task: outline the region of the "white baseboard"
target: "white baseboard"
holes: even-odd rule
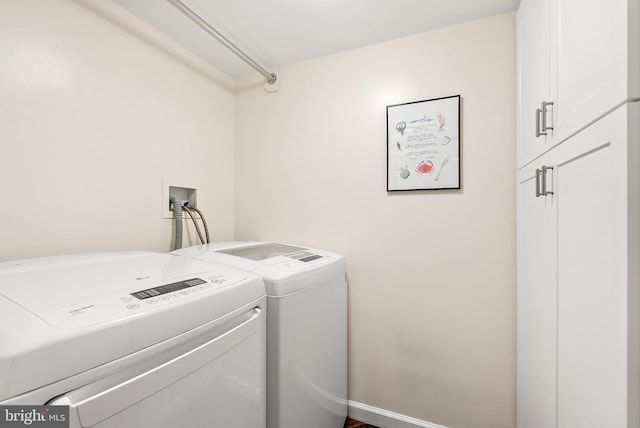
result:
[[[383,428],[446,428],[446,427],[432,423],[396,413],[381,409],[364,404],[352,401],[348,401],[348,416],[353,419]]]

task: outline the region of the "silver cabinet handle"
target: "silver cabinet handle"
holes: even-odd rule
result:
[[[546,135],[546,131],[549,130],[553,130],[553,126],[547,126],[547,117],[548,111],[547,107],[549,106],[553,106],[555,104],[552,102],[545,102],[543,101],[541,105],[541,114],[542,118],[541,133],[542,135]]]
[[[547,190],[547,181],[546,179],[547,175],[547,171],[551,170],[552,171],[553,171],[553,167],[542,166],[541,174],[542,176],[542,195],[546,196],[547,195],[552,195],[554,194],[553,190]]]
[[[541,116],[542,110],[540,109],[536,109],[536,137],[540,137],[542,135],[546,135],[541,132]]]
[[[547,135],[547,130],[553,130],[553,126],[547,126],[548,107],[554,105],[554,102],[550,102],[542,101],[540,109],[536,109],[536,137],[539,137],[543,135]]]
[[[535,169],[535,191],[536,197],[545,196],[554,194],[553,190],[547,190],[547,171],[553,171],[554,167],[543,166],[539,169]]]

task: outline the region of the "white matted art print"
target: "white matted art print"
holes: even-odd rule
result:
[[[460,95],[387,106],[387,191],[429,190],[438,189],[460,189]]]

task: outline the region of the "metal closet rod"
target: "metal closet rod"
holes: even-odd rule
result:
[[[195,23],[197,24],[215,38],[226,47],[266,78],[269,84],[274,84],[277,79],[277,74],[269,72],[246,54],[210,25],[203,19],[180,0],[166,0],[178,9]]]

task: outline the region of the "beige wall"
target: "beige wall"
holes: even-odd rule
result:
[[[133,19],[133,26],[151,36],[144,39],[128,30],[129,14],[105,1],[41,0],[1,0],[0,5],[0,203],[0,260],[88,251],[137,249],[167,251],[171,247],[172,220],[162,218],[162,180],[167,177],[172,183],[197,186],[199,206],[206,212],[215,239],[232,239],[234,231],[234,94],[217,81],[225,79],[212,70],[208,75],[187,65],[174,54],[159,47],[172,45]]]
[[[280,72],[281,87],[277,93],[267,93],[259,86],[238,92],[236,104],[236,238],[285,241],[330,249],[346,254],[349,268],[349,350],[350,356],[349,399],[449,427],[502,428],[515,427],[515,155],[515,67],[514,14],[505,14],[282,68]],[[458,94],[462,95],[462,190],[386,193],[386,105]]]

